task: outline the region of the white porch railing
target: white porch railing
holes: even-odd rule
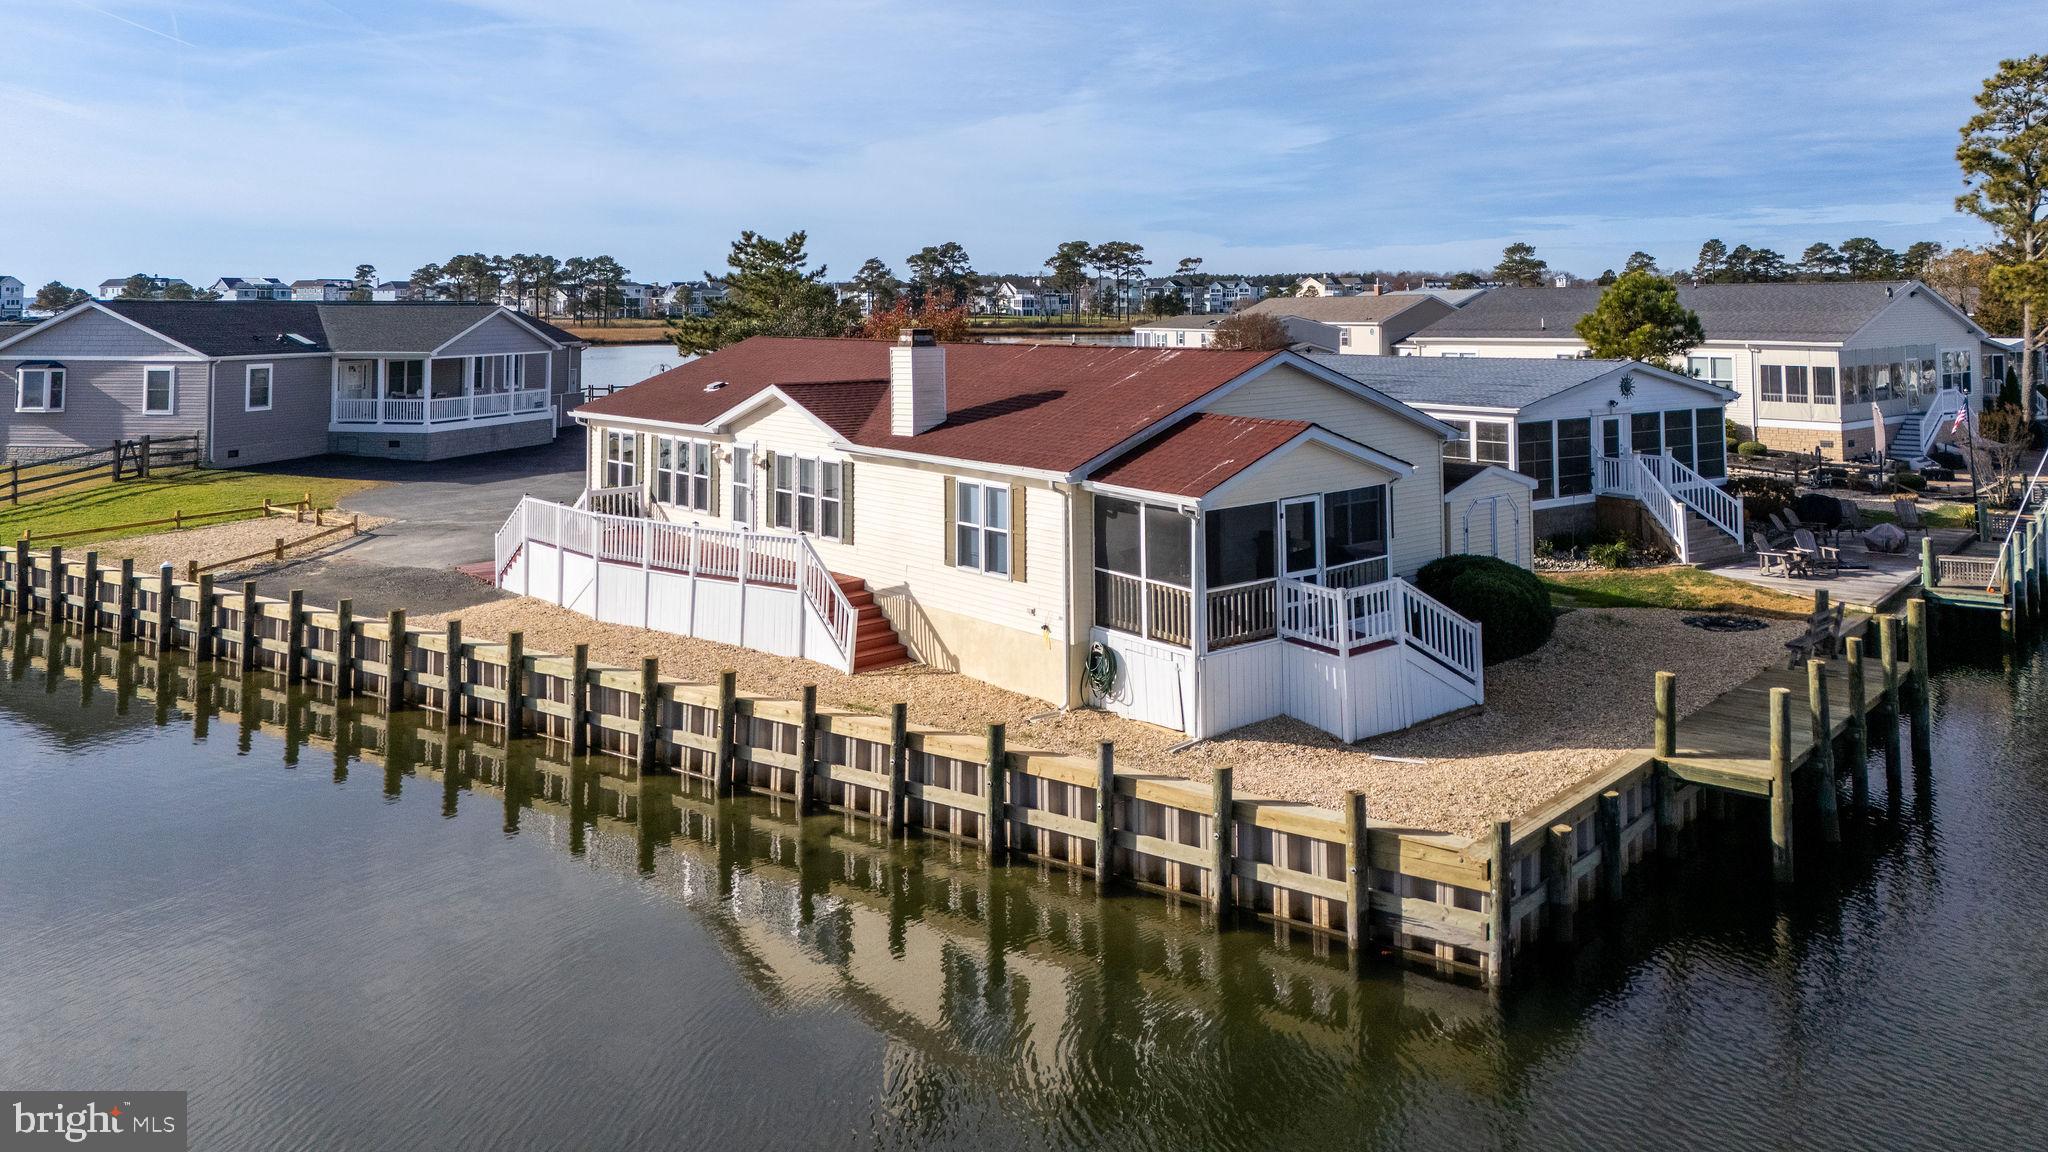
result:
[[[1685,528],[1687,506],[1666,486],[1658,472],[1648,461],[1663,458],[1635,452],[1632,457],[1631,481],[1635,498],[1646,508],[1672,541],[1679,563],[1690,563],[1690,551]]]
[[[1396,578],[1358,587],[1336,588],[1286,578],[1279,581],[1278,635],[1348,655],[1372,645],[1396,641],[1422,652],[1476,684],[1484,677],[1480,627],[1402,579]]]
[[[1323,583],[1336,588],[1352,588],[1381,582],[1388,578],[1389,565],[1387,556],[1376,556],[1329,567],[1326,571]]]
[[[578,510],[585,510],[613,516],[640,517],[645,512],[640,489],[632,485],[611,488],[585,489],[572,507]]]
[[[415,424],[424,422],[426,411],[424,399],[402,399],[385,398],[382,403],[381,419],[383,423],[398,423]]]
[[[836,650],[833,664],[850,667],[857,619],[855,609],[807,538],[737,530],[711,529],[595,510],[590,506],[623,505],[622,494],[631,494],[637,508],[637,489],[588,490],[574,508],[526,496],[496,535],[495,560],[501,583],[523,550],[531,564],[534,544],[591,557],[595,581],[609,565],[639,567],[642,571],[795,590],[822,624]],[[580,599],[583,589],[557,588],[553,602],[568,605]],[[529,578],[510,590],[525,594],[533,583]]]
[[[1266,579],[1208,590],[1205,634],[1210,651],[1277,636],[1276,605],[1276,580]]]
[[[516,391],[433,397],[352,397],[336,395],[331,402],[332,421],[336,424],[434,424],[481,420],[547,411],[551,394],[545,389],[522,389]]]
[[[1668,455],[1645,456],[1645,463],[1671,493],[1715,528],[1742,544],[1744,538],[1743,508],[1740,500],[1684,463]]]
[[[333,409],[333,420],[337,423],[375,423],[378,419],[380,401],[373,397],[335,397]]]

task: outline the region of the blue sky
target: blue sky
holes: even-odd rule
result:
[[[1808,242],[1867,234],[1898,247],[1919,239],[1974,243],[1982,231],[1953,213],[1956,129],[1998,58],[2048,48],[2048,4],[2020,3],[1452,3],[1409,5],[1287,2],[987,5],[569,0],[373,3],[360,0],[37,0],[0,17],[0,113],[13,198],[0,227],[0,273],[85,284],[143,269],[206,283],[218,275],[342,276],[363,260],[394,276],[457,251],[614,254],[639,278],[677,279],[717,267],[737,230],[809,230],[813,251],[842,275],[873,254],[894,264],[923,244],[958,239],[984,271],[1035,269],[1060,239],[1137,239],[1161,263],[1199,254],[1213,271],[1489,266],[1507,241],[1530,240],[1553,265],[1591,275],[1640,248],[1684,266],[1709,235],[1797,254]]]

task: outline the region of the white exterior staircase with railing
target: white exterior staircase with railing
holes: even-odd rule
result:
[[[1741,500],[1672,456],[1636,452],[1620,457],[1600,457],[1597,461],[1595,488],[1597,494],[1629,497],[1642,504],[1673,546],[1674,555],[1684,564],[1707,565],[1741,557],[1744,552],[1744,520]]]

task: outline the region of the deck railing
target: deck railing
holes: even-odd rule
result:
[[[1337,588],[1290,579],[1279,580],[1278,635],[1326,649],[1348,656],[1366,647],[1395,641],[1416,649],[1477,684],[1484,676],[1480,627],[1402,579],[1396,578],[1354,588]]]
[[[332,401],[332,422],[339,424],[434,424],[486,419],[545,411],[549,407],[550,393],[545,389],[521,389],[514,391],[431,397],[365,397],[335,396]]]
[[[1387,579],[1389,574],[1388,557],[1376,556],[1333,566],[1327,569],[1323,583],[1336,588],[1351,588],[1378,583]]]
[[[575,508],[524,497],[496,539],[497,569],[502,577],[518,553],[533,544],[550,545],[602,561],[687,576],[797,590],[823,623],[843,662],[851,659],[857,615],[844,591],[806,537],[700,527],[599,511],[602,506],[638,508],[637,488],[586,490]],[[582,591],[563,589],[557,603],[574,603]]]
[[[1680,563],[1690,563],[1690,553],[1686,530],[1686,506],[1664,483],[1658,469],[1649,461],[1667,459],[1636,452],[1633,457],[1632,485],[1635,495],[1673,542],[1676,556]]]
[[[1097,626],[1142,636],[1159,642],[1185,647],[1192,643],[1193,594],[1190,589],[1098,567],[1096,571],[1096,597],[1095,622]]]
[[[376,423],[378,419],[380,401],[374,397],[336,397],[334,401],[333,418],[336,423]]]
[[[1206,640],[1211,650],[1272,638],[1277,634],[1275,580],[1265,579],[1214,589],[1207,591]]]
[[[2005,551],[2002,547],[1997,556],[1936,556],[1936,586],[1941,587],[1965,588],[1995,591],[2004,588],[2008,565]]]
[[[1741,543],[1744,532],[1743,508],[1740,499],[1728,493],[1725,488],[1708,479],[1686,464],[1668,455],[1651,456],[1644,454],[1646,463],[1673,495],[1717,529]]]

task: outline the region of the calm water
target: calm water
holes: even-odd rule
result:
[[[1384,969],[1355,984],[1334,959],[1250,925],[1219,936],[1198,915],[1021,865],[990,873],[973,854],[934,841],[892,850],[859,824],[750,798],[721,804],[548,753],[443,730],[421,715],[359,718],[260,681],[247,695],[232,680],[61,638],[53,671],[46,636],[0,632],[0,1086],[189,1090],[195,1149],[810,1148],[1730,1147],[1889,1148],[2034,1146],[2048,1120],[2039,1088],[2048,1066],[2048,734],[2038,653],[2016,670],[1949,669],[1940,677],[1934,771],[1893,798],[1876,770],[1872,810],[1850,821],[1849,844],[1832,858],[1808,850],[1809,878],[1789,899],[1772,895],[1754,817],[1718,828],[1723,858],[1660,882],[1598,950],[1496,1006],[1483,992]],[[157,699],[158,677],[201,701]]]
[[[664,342],[657,344],[600,345],[587,348],[583,352],[580,371],[587,387],[600,394],[612,389],[637,383],[655,374],[671,369],[694,358],[681,355],[671,343]]]

